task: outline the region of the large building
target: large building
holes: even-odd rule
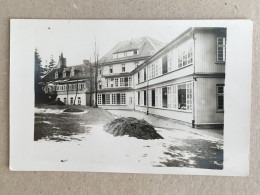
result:
[[[105,109],[134,109],[135,104],[134,95],[134,87],[131,73],[135,68],[139,66],[157,52],[163,45],[162,43],[149,37],[142,37],[136,39],[120,42],[100,59],[99,64],[101,64],[101,68],[99,70],[99,85],[98,89],[97,102],[99,106]]]
[[[66,58],[64,58],[62,52],[57,65],[41,79],[42,88],[46,94],[55,95],[57,100],[63,101],[66,105],[87,105],[87,106],[91,104],[90,100],[89,83],[90,74],[89,72],[90,62],[86,60],[83,61],[83,64],[72,66],[67,67],[66,62]]]
[[[135,95],[135,104],[134,109],[143,112],[161,116],[184,122],[194,127],[198,127],[223,126],[224,122],[224,94],[225,72],[226,50],[226,28],[190,28],[176,38],[131,72],[133,79]]]

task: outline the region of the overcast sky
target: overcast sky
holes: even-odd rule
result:
[[[70,66],[80,64],[82,63],[83,59],[90,59],[92,55],[93,57],[95,38],[100,57],[101,57],[115,45],[120,41],[128,40],[139,37],[145,36],[149,36],[164,43],[168,43],[181,33],[191,26],[191,22],[161,21],[148,20],[144,21],[124,20],[35,20],[30,27],[34,32],[34,43],[39,52],[42,59],[42,64],[44,65],[49,62],[50,57],[52,54],[56,63],[61,52],[63,52],[65,58],[67,58],[67,65]]]

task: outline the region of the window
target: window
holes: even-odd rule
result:
[[[78,105],[81,105],[81,97],[78,97]]]
[[[162,57],[162,72],[163,74],[167,73],[167,66],[168,68],[167,61],[167,55],[166,55]]]
[[[67,104],[67,98],[64,98],[64,104]]]
[[[125,93],[120,94],[121,98],[120,97],[121,101],[121,104],[126,104],[126,98]]]
[[[110,94],[105,94],[105,102],[106,104],[110,104]]]
[[[187,110],[191,111],[192,110],[193,102],[192,98],[193,98],[192,84],[190,81],[189,83],[178,85],[178,109],[183,110]]]
[[[172,108],[173,103],[173,99],[172,94],[173,96],[172,90],[172,86],[167,86],[167,108]]]
[[[112,96],[112,104],[116,104],[117,103],[116,100],[116,94],[111,94]]]
[[[140,105],[140,91],[138,91],[138,105]]]
[[[66,77],[66,70],[64,70],[63,73],[63,77]]]
[[[186,110],[186,84],[181,84],[183,85],[178,85],[178,109],[185,110]]]
[[[189,47],[188,54],[188,64],[192,64],[193,62],[193,58],[192,47]]]
[[[118,78],[113,79],[115,80],[115,87],[118,87]]]
[[[139,62],[135,62],[135,67],[138,67],[139,66]]]
[[[138,85],[140,82],[140,72],[138,72]]]
[[[124,81],[126,88],[128,85],[128,77],[124,77]]]
[[[102,71],[103,70],[99,69],[99,75],[102,75]]]
[[[109,87],[110,79],[106,79],[107,89]]]
[[[154,108],[155,104],[155,89],[150,90],[152,91],[152,105]]]
[[[224,85],[217,85],[217,111],[224,111]]]
[[[162,107],[162,88],[156,88],[155,95],[155,107]]]
[[[71,97],[70,100],[70,104],[73,105],[73,97]]]
[[[102,89],[102,85],[103,84],[99,83],[99,89]]]
[[[183,66],[191,65],[193,62],[193,54],[192,47],[190,44],[190,46],[182,48],[181,47],[178,51],[178,68],[185,67]]]
[[[172,104],[173,109],[177,109],[177,87],[178,86],[174,85],[172,87],[172,100],[173,106]]]
[[[59,78],[58,77],[58,72],[56,70],[55,75],[55,79]]]
[[[186,89],[187,93],[186,92],[187,96],[187,103],[186,101],[187,106],[187,110],[192,110],[192,107],[193,103],[192,105],[193,98],[192,87],[192,83],[191,82],[186,84],[187,90]]]
[[[109,66],[109,73],[113,73],[113,67],[111,66]]]
[[[222,62],[226,61],[226,39],[223,37],[218,37],[217,40],[217,61],[220,62],[218,61]]]
[[[116,93],[117,103],[117,104],[121,104],[120,99],[120,93],[118,93],[117,95]]]
[[[102,94],[97,94],[97,104],[100,105],[102,104]]]
[[[146,106],[146,98],[147,94],[146,96],[146,90],[143,91],[144,95],[143,97],[144,97],[143,101],[145,106]]]
[[[125,72],[125,64],[122,64],[122,72]]]
[[[134,55],[137,55],[137,50],[134,50]]]
[[[132,76],[128,77],[128,79],[129,83],[128,81],[128,86],[132,86],[132,77],[130,77]]]
[[[110,87],[113,88],[114,86],[114,78],[111,78],[110,83]]]
[[[167,62],[168,68],[167,66],[167,71],[170,72],[173,70],[173,64],[174,66],[173,59],[174,59],[173,54],[174,54],[173,51],[170,51],[167,55]]]
[[[125,85],[124,82],[124,77],[123,77],[121,78],[120,79],[120,86],[124,86]]]
[[[102,94],[102,104],[105,105],[106,103],[105,94]]]
[[[144,71],[144,81],[148,80],[147,79],[147,68],[145,66]]]
[[[165,88],[162,88],[162,106],[165,108],[167,108],[167,98],[168,96],[167,91],[167,87],[163,87]]]

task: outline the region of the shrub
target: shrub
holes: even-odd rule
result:
[[[153,126],[146,121],[144,120],[139,120],[133,117],[126,117],[128,118],[123,117],[121,118],[116,119],[104,126],[104,130],[109,133],[113,134],[115,136],[120,136],[127,135],[130,137],[135,137],[138,139],[142,139],[146,140],[151,139],[163,139],[163,137],[157,133]]]

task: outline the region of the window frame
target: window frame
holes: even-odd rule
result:
[[[225,85],[223,84],[217,84],[216,87],[216,112],[224,112],[225,107],[224,104],[224,98],[225,90],[224,92],[225,88]],[[218,109],[219,105],[218,107],[219,104],[218,99],[219,96],[223,96],[223,109]],[[223,89],[223,93],[219,93],[218,90],[219,87],[222,87]]]
[[[222,36],[224,37],[219,36],[216,41],[217,41],[216,56],[216,62],[219,63],[225,63],[226,61],[226,37]],[[222,51],[222,60],[219,59],[219,48],[220,48],[224,49]],[[223,39],[222,42],[222,44],[219,44],[219,39]]]

